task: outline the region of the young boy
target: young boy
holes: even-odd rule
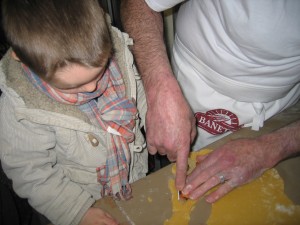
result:
[[[140,118],[144,118],[146,103],[141,82],[136,74],[132,56],[127,46],[131,41],[128,36],[107,24],[105,15],[97,0],[4,0],[2,6],[4,30],[12,47],[2,59],[0,67],[0,88],[3,92],[0,101],[0,152],[2,167],[8,177],[12,179],[14,189],[19,196],[27,198],[30,204],[54,224],[117,224],[116,220],[100,209],[92,207],[96,200],[106,195],[119,199],[127,199],[131,197],[130,183],[144,176],[147,171],[147,153],[143,136],[140,131]]]

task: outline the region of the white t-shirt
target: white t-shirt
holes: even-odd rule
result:
[[[238,118],[238,125],[252,126],[256,131],[263,125],[263,121],[267,119],[298,101],[300,94],[300,0],[280,0],[276,1],[268,0],[247,0],[243,1],[237,0],[188,0],[183,3],[177,15],[176,28],[176,36],[174,46],[174,58],[173,62],[177,78],[192,108],[197,116],[200,135],[196,144],[196,149],[208,144],[204,139],[219,138],[225,133],[217,132],[220,125],[224,130],[234,131],[238,126],[225,126],[235,123]],[[158,12],[183,1],[169,0],[146,0],[149,6]],[[224,119],[217,125],[212,123]],[[217,109],[225,109],[221,112]],[[199,124],[202,120],[203,124]]]

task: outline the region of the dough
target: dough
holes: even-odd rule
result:
[[[215,203],[211,205],[211,213],[206,223],[208,225],[231,225],[235,224],[244,225],[300,225],[300,206],[295,204],[288,198],[284,192],[284,184],[276,169],[271,169],[267,171],[260,177],[250,183],[237,188]],[[184,201],[177,201],[177,190],[175,189],[174,180],[169,180],[169,188],[172,194],[172,217],[165,221],[164,225],[189,225],[191,213],[197,204],[197,201],[188,200]],[[212,150],[202,150],[202,151],[192,153],[189,161],[189,165],[192,170],[195,166],[195,159],[196,155],[209,153]],[[174,164],[174,166],[172,171],[174,174],[176,169]]]
[[[169,189],[171,190],[172,196],[172,217],[164,222],[164,225],[188,225],[190,220],[190,214],[194,208],[197,201],[189,200],[178,200],[178,194],[176,189],[174,180],[169,180]]]

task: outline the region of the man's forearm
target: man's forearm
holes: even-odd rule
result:
[[[272,167],[280,161],[293,156],[295,155],[299,155],[300,153],[300,120],[269,134],[263,135],[258,139],[267,144],[266,148],[270,149],[271,150],[266,153],[270,155],[267,158],[270,160],[266,163],[268,163],[269,167]]]
[[[133,52],[138,66],[139,71],[143,77],[145,87],[148,94],[151,88],[156,85],[166,77],[164,76],[172,76],[172,72],[165,47],[163,33],[163,22],[161,14],[153,11],[147,5],[144,0],[121,0],[121,16],[124,29],[133,38],[134,42]]]

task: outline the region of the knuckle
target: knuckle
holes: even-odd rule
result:
[[[215,184],[218,184],[219,182],[219,178],[215,176],[214,175],[211,179],[211,182]]]

